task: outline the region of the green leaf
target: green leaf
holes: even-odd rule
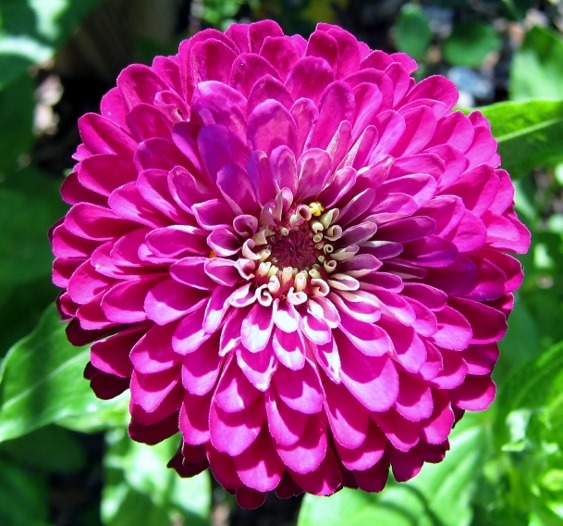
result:
[[[66,430],[56,426],[47,426],[14,440],[3,442],[0,446],[0,454],[4,455],[15,461],[20,465],[30,468],[36,471],[50,471],[59,473],[74,472],[84,468],[86,461],[84,447],[73,434]]]
[[[499,149],[502,159],[503,167],[510,172],[513,177],[521,177],[527,174],[532,168],[554,164],[563,159],[563,145],[560,140],[563,135],[563,101],[534,100],[525,102],[503,102],[479,109],[490,121],[493,134],[499,144]]]
[[[560,35],[549,29],[535,26],[527,33],[521,48],[514,54],[511,72],[510,95],[512,100],[521,100],[534,98],[559,99],[563,98],[563,41]]]
[[[298,526],[339,526],[343,524],[347,526],[426,526],[462,526],[470,523],[472,516],[470,502],[478,482],[477,477],[481,469],[483,460],[488,451],[485,443],[486,429],[484,423],[487,416],[481,415],[466,415],[451,434],[451,447],[444,461],[438,464],[426,464],[413,480],[401,484],[390,482],[380,494],[367,494],[361,491],[346,489],[329,498],[307,495],[304,499],[299,515]]]
[[[507,423],[507,417],[514,411],[528,409],[533,413],[547,410],[548,426],[550,418],[550,410],[556,417],[563,409],[563,342],[560,342],[526,363],[511,374],[504,384],[500,386],[496,404],[497,410],[497,415],[495,423],[495,437],[498,447],[502,446],[509,442]],[[559,436],[559,441],[563,448],[563,436]]]
[[[51,58],[56,50],[71,36],[84,16],[103,0],[3,0],[0,4],[0,89],[16,79],[31,66]]]
[[[500,350],[499,360],[494,371],[494,375],[495,381],[501,382],[516,368],[526,362],[534,356],[540,351],[539,336],[535,321],[530,312],[525,302],[519,296],[515,303],[515,307],[509,319],[507,334],[499,344]]]
[[[0,471],[2,475],[2,482],[0,486],[0,524],[5,525],[47,526],[47,509],[46,488],[44,477],[34,474],[0,455]]]
[[[27,168],[0,184],[0,224],[2,224],[2,234],[0,238],[0,288],[12,286],[41,278],[46,278],[51,274],[52,257],[48,234],[49,229],[64,212],[66,208],[59,195],[60,181],[49,177],[35,169]]]
[[[208,525],[211,505],[211,485],[207,471],[190,479],[181,479],[174,470],[165,467],[176,451],[180,438],[176,436],[154,446],[136,443],[129,439],[124,429],[116,429],[108,433],[107,438],[109,448],[104,460],[107,482],[103,490],[102,505],[102,518],[105,526],[135,526],[139,524],[146,526],[161,526],[165,524],[188,524],[192,526],[201,526]]]
[[[0,129],[9,131],[9,133],[4,133],[0,142],[0,177],[14,171],[21,156],[29,150],[33,139],[33,115],[35,103],[34,96],[34,83],[29,75],[23,74],[16,79],[11,84],[0,91]]]
[[[451,34],[444,43],[443,48],[444,55],[447,61],[451,64],[463,66],[480,66],[488,54],[499,49],[501,45],[501,41],[499,36],[493,27],[487,23],[475,21],[457,23]]]
[[[407,53],[417,60],[423,60],[429,45],[432,39],[432,34],[427,16],[419,6],[408,3],[403,6],[399,14],[395,28],[395,39],[396,45],[399,50]]]
[[[41,427],[64,418],[99,412],[110,406],[112,402],[98,400],[91,391],[88,383],[83,377],[83,370],[89,358],[89,351],[87,347],[76,348],[68,342],[65,332],[65,326],[60,320],[56,309],[53,305],[45,313],[36,329],[28,336],[12,347],[5,359],[0,370],[0,442],[21,436]]]

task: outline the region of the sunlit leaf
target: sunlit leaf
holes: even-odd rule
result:
[[[506,421],[510,413],[516,410],[529,409],[533,411],[552,410],[556,414],[563,409],[563,342],[560,342],[523,365],[511,374],[500,388],[498,397],[496,402],[497,412],[495,427],[495,438],[499,446],[506,444],[509,439]],[[563,437],[559,437],[559,440],[563,446]]]
[[[513,177],[521,177],[535,167],[548,165],[563,160],[563,145],[560,140],[563,135],[563,101],[534,100],[526,102],[504,102],[481,108],[482,113],[488,118],[491,123],[493,135],[499,143],[499,149],[502,159],[503,167],[509,171]]]
[[[563,95],[563,41],[560,35],[551,30],[539,26],[535,26],[527,33],[521,48],[514,54],[511,72],[510,92],[512,100],[519,100],[535,98],[542,98],[561,99]]]
[[[444,461],[438,464],[426,464],[415,478],[406,483],[391,483],[379,494],[369,494],[356,490],[344,490],[329,498],[306,495],[299,515],[298,526],[315,526],[319,524],[326,526],[371,526],[375,524],[379,526],[461,526],[470,524],[472,516],[470,502],[476,487],[478,475],[481,469],[483,460],[487,454],[485,418],[483,415],[468,415],[454,430],[451,437],[451,447]]]
[[[65,418],[102,411],[114,402],[98,400],[91,391],[88,383],[83,377],[83,369],[88,361],[89,353],[88,347],[76,348],[68,342],[65,332],[65,325],[61,322],[56,309],[53,305],[45,313],[36,329],[28,336],[12,347],[2,364],[0,372],[0,442],[26,434],[38,428]]]
[[[109,448],[104,460],[107,481],[103,491],[102,508],[102,518],[105,526],[135,526],[139,524],[146,526],[161,526],[167,524],[184,524],[192,526],[203,526],[209,524],[209,516],[211,504],[211,488],[209,474],[205,472],[193,478],[181,479],[174,470],[166,467],[167,463],[174,454],[178,445],[179,437],[174,437],[154,446],[150,446],[133,442],[123,428],[110,431],[107,436]]]

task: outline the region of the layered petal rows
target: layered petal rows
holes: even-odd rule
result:
[[[490,377],[522,274],[520,264],[506,252],[525,253],[530,235],[513,212],[513,186],[501,163],[487,122],[477,111],[468,116],[452,109],[458,97],[455,87],[443,77],[434,76],[417,83],[411,77],[417,65],[407,55],[376,52],[339,27],[320,24],[309,39],[285,35],[273,21],[231,26],[225,33],[208,29],[181,43],[177,56],[156,58],[151,66],[129,65],[102,100],[100,114],[88,113],[78,122],[82,143],[76,151],[76,168],[61,189],[70,210],[52,232],[55,284],[63,289],[58,302],[73,344],[93,343],[85,374],[99,398],[111,398],[130,388],[131,438],[151,445],[181,431],[181,448],[169,464],[186,477],[210,467],[216,479],[246,507],[258,506],[270,490],[284,498],[305,491],[326,496],[345,486],[379,492],[385,485],[390,467],[399,482],[412,478],[425,462],[440,462],[448,448],[448,434],[465,410],[482,411],[493,401],[495,387]]]

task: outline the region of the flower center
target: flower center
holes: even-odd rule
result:
[[[277,198],[267,205],[261,214],[259,222],[259,229],[252,238],[253,244],[252,253],[255,264],[255,283],[265,303],[269,303],[276,297],[300,304],[307,296],[319,294],[328,295],[329,287],[326,281],[329,275],[336,269],[337,261],[331,257],[335,250],[333,243],[342,237],[342,228],[335,223],[339,213],[337,209],[325,210],[320,202],[294,205],[291,192],[284,193],[285,189],[278,194]]]

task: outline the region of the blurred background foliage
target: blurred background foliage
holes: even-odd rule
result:
[[[443,1],[349,0],[0,0],[0,360],[0,524],[19,526],[235,525],[464,526],[563,525],[563,5],[555,0],[463,0]],[[308,496],[284,501],[269,498],[263,508],[251,512],[241,511],[207,474],[183,481],[164,466],[177,445],[174,438],[153,448],[133,443],[126,437],[126,396],[107,403],[95,399],[82,375],[89,349],[70,347],[52,304],[57,292],[50,282],[51,255],[46,231],[66,211],[57,193],[63,176],[72,166],[71,156],[79,141],[75,120],[86,111],[97,111],[100,98],[112,86],[119,71],[130,62],[149,62],[157,54],[174,54],[180,40],[207,26],[223,29],[234,21],[249,21],[263,18],[277,19],[287,33],[308,34],[318,21],[339,23],[374,48],[405,51],[419,61],[418,79],[438,72],[450,78],[460,89],[459,106],[465,110],[478,106],[490,120],[506,167],[516,180],[518,212],[533,233],[533,246],[523,260],[526,272],[495,374],[499,397],[488,412],[466,416],[453,432],[451,451],[442,464],[425,466],[417,478],[406,484],[391,484],[380,496],[345,490],[328,499]]]

